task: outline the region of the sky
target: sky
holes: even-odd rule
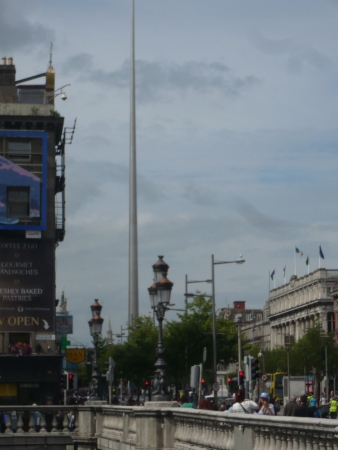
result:
[[[246,262],[242,265],[228,264],[215,266],[215,298],[217,310],[244,299],[247,308],[263,308],[271,287],[283,285],[285,265],[287,281],[296,270],[299,277],[308,274],[305,259],[309,255],[311,272],[319,267],[319,244],[325,256],[320,267],[338,270],[337,145],[337,82],[338,2],[331,0],[135,0],[136,115],[137,131],[139,305],[140,316],[152,314],[147,288],[153,283],[152,266],[161,254],[170,267],[168,277],[173,282],[172,301],[177,309],[184,308],[185,277],[192,281],[211,279],[211,254],[218,261],[235,261],[241,253]],[[57,299],[64,289],[70,314],[74,315],[74,333],[70,337],[71,345],[90,345],[88,321],[91,317],[90,306],[97,297],[103,306],[104,336],[110,319],[113,333],[118,334],[126,328],[128,317],[129,135],[130,93],[129,87],[131,0],[126,0],[48,0],[3,0],[0,4],[0,37],[2,56],[13,57],[18,80],[46,71],[49,64],[50,46],[53,42],[53,65],[56,72],[56,88],[66,85],[67,101],[55,98],[55,107],[65,118],[65,126],[71,127],[78,118],[73,143],[66,147],[66,238],[56,251]],[[189,285],[189,291],[211,293],[211,285],[203,283]],[[175,320],[177,312],[171,311],[165,316],[169,320]],[[305,254],[295,257],[295,246]],[[273,282],[268,275],[274,270]]]

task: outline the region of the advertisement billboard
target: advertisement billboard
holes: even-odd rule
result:
[[[56,318],[56,335],[65,335],[72,334],[73,332],[73,316],[65,315],[57,315]]]
[[[0,242],[0,332],[36,332],[51,333],[55,331],[55,255],[55,245],[53,240],[20,240],[2,238]]]

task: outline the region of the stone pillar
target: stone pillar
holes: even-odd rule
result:
[[[78,436],[76,440],[77,442],[77,450],[94,450],[97,448],[97,444],[95,436],[97,432],[101,431],[102,427],[103,415],[96,415],[96,412],[93,406],[98,406],[107,405],[107,401],[86,401],[85,406],[80,409],[79,408],[77,420],[78,426],[77,430]],[[99,416],[102,418],[97,422]]]

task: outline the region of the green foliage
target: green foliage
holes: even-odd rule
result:
[[[61,114],[56,110],[51,109],[50,111],[50,115],[56,117],[61,117]]]
[[[36,106],[32,106],[31,109],[31,114],[36,116],[37,115],[39,114],[40,110],[40,108]]]
[[[336,347],[334,337],[332,333],[326,334],[318,322],[317,322],[297,342],[290,346],[289,350],[290,374],[301,376],[305,374],[311,375],[315,370],[317,381],[321,380],[325,374],[325,347],[327,347],[328,370],[329,374],[335,374],[338,367],[338,350]],[[265,372],[268,373],[283,372],[287,373],[287,349],[283,345],[270,350],[264,350]],[[257,357],[259,351],[257,347],[251,347],[249,353]],[[263,358],[260,358],[261,362],[260,367],[263,372]]]
[[[167,365],[168,384],[174,383],[181,388],[190,380],[190,366],[202,363],[203,349],[207,349],[207,357],[204,367],[204,377],[207,381],[212,382],[213,354],[212,323],[212,301],[199,294],[188,304],[188,314],[178,314],[178,321],[163,321],[163,344],[165,348],[165,358]],[[116,363],[115,370],[115,383],[121,378],[125,380],[132,380],[137,386],[142,386],[145,381],[152,378],[155,370],[156,354],[156,349],[158,341],[158,323],[154,324],[150,317],[138,317],[129,329],[129,335],[128,340],[122,344],[108,345],[105,340],[100,339],[98,346],[100,369],[102,373],[107,370],[104,366],[104,362],[108,361],[110,355]],[[224,365],[237,359],[238,350],[237,345],[237,329],[233,322],[223,318],[217,318],[216,322],[217,336],[217,361],[224,360]]]

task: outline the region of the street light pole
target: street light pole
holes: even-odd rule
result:
[[[98,394],[99,380],[100,379],[98,362],[97,355],[97,348],[99,337],[102,331],[102,325],[104,320],[101,316],[102,307],[96,298],[91,306],[92,315],[92,319],[88,322],[90,329],[90,333],[93,338],[94,350],[94,354],[92,370],[92,382],[91,395],[90,393],[91,400],[99,400],[100,398]]]
[[[187,316],[188,308],[188,299],[189,295],[187,295],[188,293],[188,284],[195,283],[211,283],[212,281],[211,279],[201,280],[188,280],[188,275],[185,275],[185,304],[186,314]]]
[[[212,325],[213,347],[213,383],[217,383],[217,349],[216,347],[217,343],[216,320],[216,312],[215,289],[215,285],[214,266],[222,264],[233,264],[231,263],[241,264],[245,262],[241,255],[237,260],[231,261],[214,261],[214,255],[211,255],[211,262],[212,284]],[[217,405],[217,392],[218,391],[214,390],[214,401]]]
[[[162,323],[164,319],[165,313],[170,303],[170,297],[173,284],[170,280],[167,279],[167,274],[169,267],[163,260],[163,256],[159,256],[159,261],[153,265],[155,280],[152,286],[148,289],[150,297],[151,305],[155,312],[159,324],[158,335],[158,343],[156,351],[157,360],[155,364],[155,373],[151,401],[169,401],[169,396],[167,390],[166,369],[167,365],[164,358],[165,353],[165,349],[163,345],[162,332]],[[162,271],[162,278],[159,277]]]

